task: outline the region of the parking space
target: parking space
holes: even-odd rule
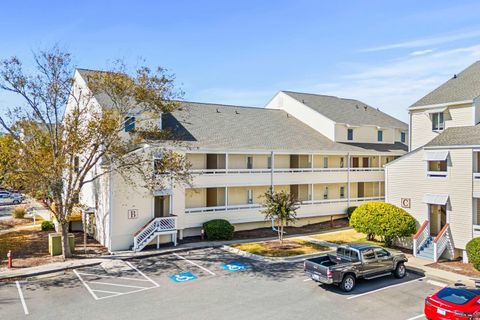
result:
[[[308,280],[303,273],[303,263],[280,263],[272,264],[252,260],[218,249],[202,249],[102,265],[69,271],[62,275],[41,279],[33,279],[20,283],[30,316],[39,319],[65,318],[74,319],[92,318],[99,319],[130,319],[134,317],[140,319],[172,318],[177,319],[200,319],[226,317],[233,319],[261,319],[273,317],[281,319],[293,319],[316,315],[330,319],[388,319],[393,320],[422,319],[422,309],[425,296],[438,290],[444,284],[410,272],[404,280],[387,277],[366,281],[359,281],[353,293],[345,294],[334,286],[325,286]],[[0,319],[7,313],[11,319],[24,319],[26,315],[15,282],[0,285]]]

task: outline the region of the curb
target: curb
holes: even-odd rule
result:
[[[335,250],[323,251],[321,252],[294,256],[290,257],[268,257],[262,256],[231,247],[227,245],[222,245],[221,249],[226,251],[232,253],[258,261],[270,263],[296,263],[301,262],[307,259],[319,256],[333,252]]]

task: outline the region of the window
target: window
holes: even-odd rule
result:
[[[270,156],[268,156],[267,163],[267,168],[270,169],[272,168],[272,157]]]
[[[247,169],[253,169],[253,158],[252,156],[248,156],[247,159]]]
[[[352,141],[353,139],[353,129],[349,128],[348,130],[347,128],[347,140]]]
[[[435,131],[439,131],[444,129],[444,113],[442,112],[438,112],[440,113],[433,113],[432,116],[432,130]]]
[[[446,177],[447,175],[447,160],[443,160],[445,161],[428,161],[428,171],[427,175],[430,177]]]
[[[377,258],[382,258],[389,257],[390,255],[390,253],[386,250],[382,248],[378,248],[374,250]]]
[[[404,143],[406,142],[406,133],[405,132],[401,132],[401,142]]]
[[[383,132],[382,130],[378,130],[377,133],[377,140],[378,142],[382,142],[383,140]]]
[[[323,166],[324,168],[328,168],[328,157],[324,157],[323,160]]]
[[[135,117],[133,116],[128,116],[124,118],[124,128],[125,132],[129,132],[135,129]]]
[[[340,159],[340,168],[344,168],[344,159],[342,156]]]
[[[362,257],[364,261],[369,260],[374,260],[375,258],[375,254],[373,250],[374,249],[369,249],[362,251]]]
[[[342,186],[340,188],[340,198],[344,198],[345,196],[345,188],[346,187]]]
[[[253,191],[252,189],[248,189],[247,192],[247,203],[249,204],[253,204]]]
[[[325,187],[324,192],[324,199],[328,199],[328,187],[329,186]]]

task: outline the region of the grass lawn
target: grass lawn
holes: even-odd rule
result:
[[[289,239],[284,241],[283,245],[280,245],[278,240],[273,241],[261,242],[248,243],[236,244],[231,245],[231,247],[247,252],[263,256],[270,257],[285,257],[292,256],[315,253],[332,250],[331,248],[323,246],[306,241],[298,239]]]
[[[310,236],[312,238],[337,244],[358,243],[363,243],[384,246],[384,242],[378,241],[370,241],[366,240],[366,235],[358,232],[352,229],[352,230],[343,231],[331,233],[322,234]]]

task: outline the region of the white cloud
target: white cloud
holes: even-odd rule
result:
[[[455,41],[480,37],[480,30],[474,30],[466,32],[462,31],[459,31],[452,33],[412,40],[390,44],[374,47],[363,49],[359,52],[372,52],[388,50],[394,49],[411,48],[424,47],[442,44],[453,42]]]
[[[409,54],[409,56],[418,56],[427,54],[431,53],[435,51],[434,49],[428,49],[424,50],[420,50],[414,51]]]

